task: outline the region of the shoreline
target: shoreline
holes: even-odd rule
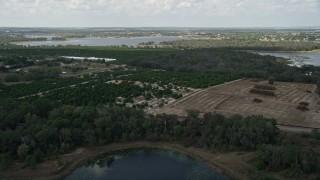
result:
[[[307,53],[319,53],[320,51],[320,49],[313,49],[315,50],[305,51],[298,51],[296,52]]]
[[[69,154],[61,155],[60,157],[65,164],[61,167],[56,166],[55,160],[53,159],[46,160],[36,166],[34,170],[30,167],[23,168],[23,164],[16,164],[3,172],[0,173],[0,178],[9,179],[57,179],[61,179],[67,176],[89,159],[108,153],[111,153],[116,151],[140,148],[151,148],[175,151],[186,154],[197,160],[200,160],[216,171],[225,174],[233,179],[250,179],[248,171],[249,165],[242,159],[252,155],[252,153],[236,152],[223,153],[219,152],[213,153],[203,149],[191,147],[184,147],[183,145],[176,143],[154,142],[138,141],[140,142],[116,143],[94,148],[80,148]],[[234,163],[235,157],[238,158],[238,163]]]
[[[320,53],[320,49],[314,49],[316,50],[306,51],[247,51],[249,52],[265,56],[266,55],[270,55],[276,57],[285,59],[289,66],[301,67],[304,65],[320,66],[316,63],[312,63],[312,61],[316,60],[317,62],[317,59],[314,59],[309,56],[308,55]],[[283,55],[276,55],[276,53],[280,53],[279,54],[283,53]],[[292,54],[292,55],[289,54],[293,53]]]

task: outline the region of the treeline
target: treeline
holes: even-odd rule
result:
[[[114,58],[120,61],[125,61],[126,59],[130,59],[134,57],[147,56],[156,56],[165,53],[171,52],[178,51],[178,49],[170,48],[156,48],[158,49],[150,48],[130,48],[108,47],[98,47],[76,46],[59,46],[55,47],[51,46],[31,47],[12,46],[0,46],[0,54],[5,57],[10,56],[25,56],[31,59],[37,59],[35,58],[43,59],[46,57],[56,57],[67,56],[86,57],[109,58]]]
[[[52,68],[38,69],[31,69],[23,76],[23,80],[26,81],[33,81],[33,80],[37,81],[47,79],[58,77],[62,72],[60,68],[56,67],[50,67]]]
[[[0,45],[7,45],[11,42],[15,42],[24,40],[25,39],[27,38],[23,35],[21,34],[17,34],[13,33],[15,34],[4,32],[0,32]]]
[[[313,66],[304,66],[301,68],[288,66],[287,61],[279,61],[276,57],[268,56],[263,56],[256,54],[245,52],[226,49],[189,49],[187,50],[181,51],[174,53],[165,53],[159,56],[147,56],[128,59],[126,63],[131,65],[145,68],[160,69],[164,69],[168,71],[179,72],[209,72],[217,74],[221,73],[233,75],[241,77],[258,78],[262,78],[266,79],[271,76],[275,77],[276,80],[281,81],[291,81],[298,82],[315,83],[320,77],[320,68]],[[306,72],[313,72],[311,76],[306,76]]]
[[[306,176],[309,174],[316,173],[316,176],[319,176],[320,168],[320,161],[319,152],[317,149],[317,145],[319,145],[320,139],[320,129],[315,129],[309,134],[301,134],[301,139],[297,138],[297,134],[294,134],[294,136],[283,133],[275,144],[262,144],[257,146],[257,156],[253,163],[255,168],[258,170],[266,172],[277,172],[282,175],[287,177],[294,178],[312,179],[313,175],[310,177]]]
[[[161,43],[163,44],[181,48],[229,48],[239,50],[247,50],[270,51],[308,51],[316,49],[320,49],[320,43],[306,42],[284,41],[269,41],[249,40],[251,41],[245,40],[236,39],[234,40],[224,40],[204,39],[200,39],[198,40],[181,40],[169,42]]]
[[[128,72],[129,75],[125,76],[120,76],[115,79],[123,80],[138,81],[150,83],[155,83],[163,88],[165,85],[172,84],[178,86],[186,87],[199,88],[204,88],[220,84],[234,80],[240,78],[240,76],[230,74],[218,73],[200,72],[196,73],[188,72],[183,72],[161,71],[152,71],[144,69],[140,69],[142,70],[132,71]]]
[[[5,82],[12,82],[27,81],[25,82],[32,81],[37,81],[59,77],[59,76],[62,72],[60,68],[56,67],[49,67],[51,68],[35,69],[28,69],[30,70],[26,73],[22,72],[11,73],[7,74],[5,78],[4,79]]]
[[[13,56],[5,57],[1,57],[0,55],[0,62],[2,62],[0,68],[0,72],[6,72],[11,69],[13,69],[25,67],[31,66],[35,65],[35,62],[30,60],[25,56],[21,56],[11,55]]]
[[[278,146],[267,145],[269,146],[263,145],[259,147],[259,154],[257,159],[255,163],[256,167],[260,170],[277,171],[286,171],[286,176],[291,177],[302,177],[306,174],[314,173],[320,171],[320,160],[317,154],[316,154],[311,150],[304,148],[294,144],[283,144]]]
[[[11,48],[0,47],[0,53],[6,56],[13,55],[22,55],[32,59],[39,56],[40,57],[79,56],[87,57],[91,56],[106,58],[115,58],[118,60],[111,63],[128,64],[137,67],[166,70],[173,72],[189,72],[196,73],[203,72],[228,74],[232,76],[259,78],[266,79],[271,76],[275,77],[279,81],[288,81],[312,83],[316,83],[317,79],[320,79],[320,68],[318,67],[308,65],[301,68],[288,66],[288,62],[272,56],[263,56],[247,52],[226,48],[202,49],[186,49],[182,50],[178,49],[153,49],[143,48],[139,49],[135,48],[122,48],[100,47],[79,47],[75,46],[65,47],[17,47],[15,46]],[[306,76],[306,73],[309,73],[312,72],[312,76]]]
[[[12,39],[11,42],[16,42],[31,41],[47,41],[47,38],[45,37],[29,37],[31,38],[24,36],[22,37],[20,37],[16,39]]]
[[[64,37],[59,37],[61,36],[57,37],[52,37],[52,41],[66,41],[68,39]]]
[[[0,136],[1,150],[0,161],[2,169],[8,167],[13,160],[18,160],[24,162],[28,165],[35,165],[46,157],[66,153],[80,146],[95,146],[117,142],[122,142],[142,140],[157,141],[178,141],[188,146],[215,148],[225,150],[239,149],[246,150],[254,150],[258,144],[268,144],[274,142],[279,132],[275,125],[275,121],[258,116],[247,117],[235,116],[229,118],[216,114],[207,114],[203,119],[199,119],[197,112],[191,111],[185,121],[178,121],[176,116],[146,116],[142,111],[131,108],[126,108],[108,107],[100,105],[96,107],[90,106],[77,107],[73,106],[59,105],[44,99],[41,99],[33,103],[9,102],[0,106]]]
[[[59,99],[54,100],[49,98],[38,98],[33,101],[14,101],[7,99],[0,104],[0,167],[4,169],[9,167],[15,161],[23,162],[29,166],[34,166],[48,157],[54,157],[71,151],[78,147],[85,146],[97,146],[117,142],[140,141],[169,141],[178,142],[187,146],[224,151],[240,150],[247,151],[258,150],[259,152],[254,164],[259,170],[276,171],[286,170],[288,176],[297,177],[319,171],[319,157],[313,151],[293,143],[289,143],[284,136],[279,136],[279,131],[276,125],[276,120],[257,116],[243,117],[239,115],[228,117],[219,114],[205,113],[203,118],[199,118],[199,112],[195,110],[189,110],[188,115],[183,121],[175,115],[147,115],[141,110],[132,108],[93,103],[81,106],[64,105],[66,102]],[[312,136],[316,140],[320,139],[319,131],[313,131]],[[72,94],[69,100],[74,100]]]
[[[162,69],[170,71],[179,72],[217,72],[226,73],[237,72],[237,73],[248,70],[257,70],[257,68],[262,68],[262,72],[265,68],[265,66],[284,66],[285,64],[277,63],[275,57],[267,56],[262,56],[255,54],[244,52],[225,49],[185,49],[187,50],[173,52],[169,53],[164,53],[160,55],[156,56],[148,56],[136,57],[126,60],[129,65],[147,68],[158,69]]]
[[[319,82],[318,80],[317,85],[316,93],[320,96],[320,80]]]

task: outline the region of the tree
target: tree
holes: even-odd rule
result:
[[[190,109],[192,110],[187,110],[187,115],[188,119],[194,119],[198,118],[198,117],[200,113],[200,111],[198,110]]]
[[[30,149],[28,145],[24,144],[22,144],[18,147],[17,152],[17,153],[20,158],[21,159],[25,159],[28,154],[29,150]]]
[[[63,142],[68,143],[72,141],[72,136],[71,129],[64,128],[60,130],[60,136]]]
[[[173,127],[174,136],[177,138],[181,138],[184,134],[184,129],[180,126],[178,125]]]
[[[271,75],[268,79],[268,83],[271,85],[273,85],[275,80],[276,79],[272,76]]]
[[[320,140],[320,130],[318,129],[314,129],[313,131],[312,129],[311,136],[315,139]]]
[[[319,96],[320,96],[320,79],[317,83],[317,90],[316,91]]]
[[[5,82],[19,82],[20,80],[20,75],[16,74],[11,73],[13,74],[9,74],[5,77],[4,81],[5,79]]]
[[[6,154],[0,154],[0,169],[3,170],[8,168],[12,162],[13,161],[10,155]]]

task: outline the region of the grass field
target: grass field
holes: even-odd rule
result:
[[[320,104],[319,97],[313,93],[316,87],[311,84],[275,82],[273,86],[277,89],[274,90],[275,96],[269,96],[250,93],[249,90],[253,88],[255,84],[262,84],[267,85],[267,81],[255,81],[251,79],[243,79],[198,91],[180,100],[172,103],[162,108],[156,108],[147,112],[155,115],[164,113],[169,114],[175,114],[182,117],[187,116],[187,110],[194,109],[200,111],[200,115],[209,112],[215,112],[230,116],[234,114],[240,114],[244,116],[253,115],[262,115],[269,118],[277,118],[278,124],[296,126],[320,128]],[[302,111],[297,108],[300,102],[305,102],[309,103],[308,107],[309,111]],[[252,101],[256,98],[263,101],[259,103]]]

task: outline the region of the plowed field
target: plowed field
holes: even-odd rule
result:
[[[187,114],[186,110],[194,109],[199,110],[202,115],[208,112],[215,112],[230,116],[234,114],[240,114],[245,116],[252,115],[262,115],[269,118],[277,118],[278,124],[296,126],[320,128],[320,104],[319,97],[314,93],[315,85],[309,84],[296,83],[276,82],[273,86],[277,89],[273,91],[277,96],[269,96],[250,93],[249,90],[253,88],[255,84],[261,84],[268,85],[266,81],[260,81],[256,82],[249,79],[244,79],[205,89],[194,93],[164,107],[152,109],[147,113],[156,114],[175,114],[184,118]],[[309,106],[308,107],[309,111],[302,111],[297,108],[300,102],[308,102]],[[253,102],[254,98],[262,99],[261,103]]]

